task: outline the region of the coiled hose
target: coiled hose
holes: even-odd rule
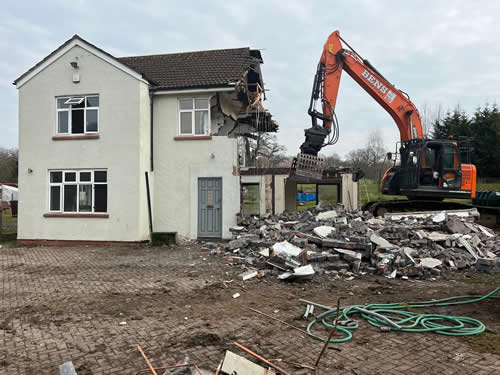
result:
[[[358,314],[370,324],[384,331],[392,330],[406,332],[433,332],[444,335],[455,336],[463,336],[479,334],[485,331],[485,326],[481,321],[467,317],[451,316],[436,314],[420,314],[409,310],[419,308],[458,305],[480,302],[486,299],[500,299],[500,296],[495,296],[500,290],[500,286],[491,292],[483,296],[459,296],[430,301],[402,303],[355,305],[341,308],[338,317],[338,322],[336,330],[343,333],[345,337],[331,339],[329,343],[340,343],[350,341],[353,336],[352,331],[358,328],[358,322],[351,317]],[[324,342],[327,340],[311,333],[313,328],[319,321],[327,328],[334,329],[333,321],[338,314],[335,308],[320,315],[308,325],[307,332],[313,339]]]

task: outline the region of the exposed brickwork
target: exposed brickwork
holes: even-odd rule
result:
[[[227,348],[242,354],[231,342],[238,341],[266,358],[276,358],[313,364],[322,344],[249,311],[250,306],[272,314],[274,309],[279,309],[277,316],[299,327],[307,325],[300,317],[304,310],[297,300],[302,297],[332,305],[338,296],[345,296],[343,303],[389,302],[417,296],[428,299],[472,292],[481,293],[493,287],[444,282],[405,283],[379,278],[341,282],[313,281],[303,284],[288,284],[275,280],[272,276],[241,282],[237,280],[235,267],[229,267],[216,257],[211,257],[196,247],[158,248],[137,247],[79,248],[0,248],[0,374],[55,374],[60,363],[72,360],[79,374],[134,374],[146,366],[135,346],[140,344],[155,366],[178,363],[187,353],[193,363],[214,370]],[[383,333],[362,322],[352,341],[337,346],[342,351],[326,350],[320,374],[494,374],[500,367],[500,356],[489,353],[476,353],[469,345],[470,339],[427,334]],[[490,330],[500,331],[498,301],[488,301],[471,309],[463,306],[447,311],[454,314],[474,316],[485,322]],[[291,374],[304,374],[308,372],[290,369]],[[242,296],[236,300],[231,297],[237,291]]]
[[[54,240],[32,239],[19,239],[18,243],[25,246],[50,246],[59,247],[82,246],[134,246],[141,245],[141,242],[114,241],[90,241],[68,240]]]

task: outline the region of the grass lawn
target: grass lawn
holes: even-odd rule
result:
[[[318,188],[319,197],[318,197],[320,201],[326,201],[332,204],[336,204],[338,202],[337,191],[337,185],[319,185]],[[316,184],[297,184],[297,193],[316,194]],[[303,211],[316,206],[316,201],[312,201],[302,202],[297,201],[297,211]]]
[[[366,179],[362,179],[360,182],[360,197],[361,205],[364,205],[368,201],[374,201],[393,200],[406,199],[406,197],[402,196],[383,195],[379,190],[378,185],[374,181]],[[476,190],[478,191],[483,190],[500,190],[500,179],[479,179]],[[447,199],[444,201],[449,201],[467,204],[471,204],[473,202],[469,199],[467,200],[461,199]]]

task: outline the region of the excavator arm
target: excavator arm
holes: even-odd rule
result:
[[[310,105],[308,112],[312,120],[312,127],[305,130],[306,139],[301,148],[301,153],[316,156],[321,148],[329,144],[334,144],[338,139],[338,126],[335,115],[335,111],[340,82],[343,71],[347,72],[363,89],[387,111],[395,121],[400,133],[401,141],[423,138],[422,124],[418,110],[405,93],[396,88],[379,73],[368,61],[363,58],[341,38],[339,31],[335,31],[329,37],[324,46],[314,81]],[[321,100],[322,113],[316,109],[318,100]],[[318,125],[318,120],[322,120],[322,126]]]

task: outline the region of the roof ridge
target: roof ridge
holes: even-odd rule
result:
[[[188,54],[198,53],[205,52],[218,52],[225,51],[246,50],[250,50],[250,47],[239,47],[237,48],[227,48],[219,49],[203,50],[191,51],[181,52],[177,52],[158,54],[141,55],[131,56],[124,56],[116,57],[117,59],[134,58],[146,57],[161,56],[177,55]]]

